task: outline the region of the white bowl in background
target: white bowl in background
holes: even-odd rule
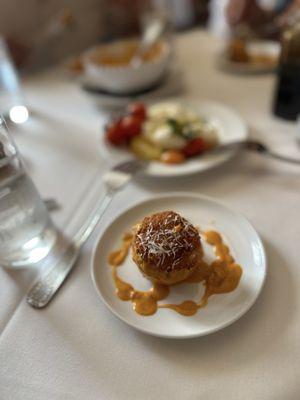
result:
[[[171,47],[166,41],[162,41],[162,50],[160,55],[152,60],[141,63],[139,67],[134,67],[130,64],[122,66],[113,66],[97,63],[93,61],[91,56],[96,52],[101,55],[101,50],[105,51],[108,45],[107,44],[94,47],[87,51],[84,55],[83,59],[86,77],[90,82],[94,82],[97,86],[112,93],[132,93],[150,87],[162,79],[168,68],[170,63],[171,51]],[[131,40],[115,42],[109,45],[114,50],[118,51],[118,47],[137,40]]]
[[[222,70],[227,71],[233,73],[246,74],[250,74],[273,73],[276,69],[279,61],[280,53],[280,44],[272,40],[254,40],[247,42],[246,47],[247,51],[252,59],[256,58],[256,62],[236,62],[229,59],[227,50],[223,50],[217,57],[217,64]]]

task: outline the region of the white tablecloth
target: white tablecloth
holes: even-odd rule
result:
[[[300,297],[298,290],[300,283],[299,253],[300,221],[300,172],[298,168],[276,163],[253,154],[245,154],[205,174],[168,181],[141,181],[131,184],[116,197],[96,232],[84,248],[82,256],[74,272],[50,307],[42,311],[35,311],[25,304],[24,295],[34,276],[33,271],[11,272],[0,270],[0,400],[50,400],[189,399],[253,399],[257,400],[298,399],[300,390],[299,369],[300,345]],[[169,190],[182,190],[214,196],[248,217],[259,232],[266,246],[269,268],[266,284],[260,297],[251,310],[235,324],[215,334],[197,339],[180,341],[159,339],[137,332],[113,316],[100,301],[93,288],[90,276],[91,253],[97,237],[117,211],[129,205],[133,200]],[[29,170],[43,195],[56,197],[64,207],[56,216],[57,223],[61,225],[100,162],[97,147],[99,131],[99,115],[78,87],[72,82],[50,71],[25,81],[26,96],[33,111],[32,120],[16,130],[15,138],[28,163]],[[270,112],[273,94],[274,76],[247,77],[227,75],[215,69],[214,56],[219,47],[219,42],[203,32],[196,31],[178,37],[178,59],[185,72],[187,90],[185,96],[191,99],[206,98],[225,103],[239,112],[251,127],[251,134],[262,139],[282,152],[297,153],[294,125],[274,118]]]

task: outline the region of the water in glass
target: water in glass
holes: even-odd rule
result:
[[[47,210],[36,189],[31,179],[26,173],[20,160],[16,154],[12,156],[0,158],[0,265],[8,267],[17,267],[26,266],[36,263],[45,257],[51,249],[56,239],[56,230],[52,222]]]

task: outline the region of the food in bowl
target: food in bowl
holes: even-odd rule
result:
[[[190,158],[197,156],[214,147],[218,141],[218,134],[216,129],[212,123],[203,118],[194,110],[178,103],[166,102],[153,104],[147,107],[142,103],[134,103],[129,105],[126,114],[109,124],[106,129],[106,138],[109,143],[117,147],[128,149],[141,159],[160,161],[167,164],[180,164]]]
[[[83,59],[85,74],[93,83],[105,90],[118,94],[124,93],[128,94],[149,88],[162,80],[167,71],[170,62],[171,48],[168,42],[164,40],[159,41],[152,46],[142,57],[142,61],[138,66],[132,65],[131,61],[138,46],[138,41],[134,39],[130,39],[97,46],[89,50],[84,54]]]
[[[219,232],[213,230],[203,231],[195,227],[179,214],[173,211],[163,211],[145,217],[142,222],[133,227],[131,232],[124,233],[121,247],[108,255],[108,262],[111,266],[116,295],[123,301],[130,301],[135,312],[140,315],[147,316],[155,314],[159,309],[169,309],[185,316],[192,316],[200,309],[206,306],[210,297],[214,295],[219,295],[232,292],[238,287],[242,274],[242,269],[236,262]],[[129,282],[122,279],[122,272],[119,272],[131,249],[133,261],[146,279],[151,281],[151,288],[142,291],[137,289]],[[161,303],[168,297],[173,285],[186,284],[198,284],[203,283],[205,289],[197,301],[187,299],[179,303]],[[206,252],[204,244],[211,246],[215,256],[210,263],[205,260],[204,255],[211,257]],[[135,273],[134,264],[130,266],[131,275]]]
[[[160,284],[171,285],[185,280],[201,266],[202,256],[202,248],[199,233],[195,227],[179,214],[172,211],[165,211],[145,217],[141,223],[136,228],[132,244],[132,256],[134,261],[144,276],[155,282]]]
[[[229,42],[226,53],[229,60],[235,63],[245,64],[249,64],[257,66],[271,67],[275,67],[277,65],[279,56],[279,46],[276,42],[268,41],[248,41],[236,38],[234,38]]]
[[[250,59],[249,54],[247,50],[245,41],[237,39],[233,39],[229,42],[227,50],[227,55],[230,60],[234,62],[241,63],[248,63]]]
[[[138,41],[135,40],[131,41],[118,42],[114,44],[109,44],[97,47],[90,54],[90,61],[100,66],[113,67],[122,67],[130,65],[131,62],[138,49]],[[156,43],[142,55],[141,60],[144,62],[150,62],[154,61],[160,57],[164,50],[164,45],[161,41]]]
[[[69,73],[70,73],[73,75],[79,75],[83,73],[84,73],[84,66],[83,61],[81,56],[79,55],[80,56],[75,56],[68,60],[65,65]]]

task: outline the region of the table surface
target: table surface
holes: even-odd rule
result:
[[[42,311],[35,311],[26,305],[24,297],[36,271],[7,271],[0,268],[0,400],[59,399],[90,400],[145,399],[271,399],[299,399],[300,319],[300,295],[297,290],[300,285],[299,250],[300,220],[297,216],[300,211],[300,171],[296,167],[277,163],[254,154],[245,154],[205,174],[166,181],[140,180],[130,184],[116,196],[94,235],[84,247],[81,258],[73,274],[50,307]],[[112,219],[115,213],[138,199],[171,190],[190,191],[215,197],[249,218],[263,239],[266,249],[269,267],[266,283],[262,293],[253,308],[236,323],[219,332],[203,338],[180,341],[155,338],[136,331],[114,317],[99,299],[93,287],[90,275],[91,254],[99,234]],[[25,80],[25,94],[32,111],[32,117],[29,122],[15,129],[15,138],[36,184],[43,195],[57,198],[62,205],[62,210],[54,216],[57,224],[62,226],[94,172],[105,168],[97,150],[101,116],[73,80],[52,69]],[[182,97],[193,100],[208,99],[224,103],[237,110],[249,125],[252,136],[263,140],[282,152],[297,154],[295,125],[273,118],[271,109],[275,80],[273,75],[247,76],[234,76],[218,71],[215,66],[215,56],[220,47],[220,41],[204,32],[194,31],[177,36],[177,59],[185,74],[186,92]]]

